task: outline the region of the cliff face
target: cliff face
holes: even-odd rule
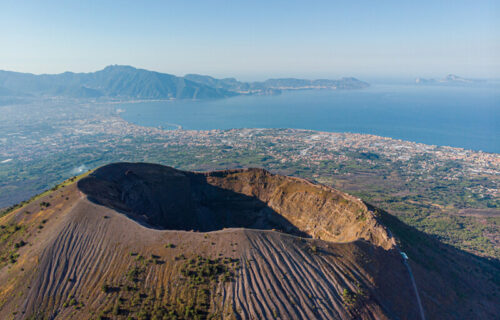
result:
[[[361,239],[366,240],[385,249],[391,249],[395,243],[394,239],[389,235],[384,227],[378,223],[373,212],[366,207],[363,202],[355,198],[328,187],[311,183],[303,179],[274,175],[264,170],[258,169],[248,169],[244,170],[226,171],[205,174],[208,183],[217,187],[258,199],[303,232],[313,238],[335,242],[350,242]]]
[[[0,319],[17,319],[231,319],[421,319],[408,271],[393,238],[380,221],[392,227],[402,238],[402,243],[408,250],[428,319],[493,318],[499,311],[492,295],[498,289],[487,280],[497,269],[446,249],[373,208],[369,208],[359,200],[335,190],[300,179],[274,175],[261,169],[249,169],[201,173],[185,172],[158,165],[119,163],[102,167],[77,182],[69,181],[18,209],[0,218]],[[462,286],[467,287],[467,299],[462,298]],[[482,268],[478,274],[468,270],[478,266]]]

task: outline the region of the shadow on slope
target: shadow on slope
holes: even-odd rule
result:
[[[435,319],[493,319],[500,311],[498,301],[500,293],[500,261],[481,257],[464,251],[444,243],[427,234],[407,225],[391,214],[366,204],[368,208],[378,213],[381,222],[390,229],[398,240],[401,250],[407,253],[411,265],[414,271],[416,281],[419,289],[426,314]]]
[[[219,230],[226,228],[277,229],[297,236],[308,237],[306,233],[300,230],[258,198],[215,186],[207,183],[207,175],[183,172],[172,168],[159,165],[134,163],[119,163],[99,168],[86,178],[78,182],[79,189],[88,196],[89,200],[95,203],[106,206],[125,214],[138,222],[151,228],[175,230],[192,230],[204,232]]]

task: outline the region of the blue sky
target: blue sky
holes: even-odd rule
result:
[[[279,76],[322,77],[354,76],[363,77],[390,77],[441,76],[450,73],[471,77],[500,77],[500,1],[292,1],[237,1],[165,1],[10,1],[0,0],[0,69],[39,73],[56,73],[68,70],[79,72],[95,71],[111,64],[123,64],[175,74],[200,73],[218,76],[235,76],[242,79],[260,79]]]

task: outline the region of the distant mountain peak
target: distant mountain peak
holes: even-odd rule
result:
[[[449,74],[442,80],[451,81],[463,81],[468,80],[464,78],[456,75],[454,74]]]
[[[471,79],[466,78],[453,74],[448,74],[443,78],[439,79],[429,78],[422,78],[418,77],[415,79],[415,83],[418,84],[457,84],[474,83],[481,82],[481,80]]]
[[[103,70],[138,70],[138,69],[132,66],[128,65],[120,65],[116,64],[114,65],[110,65],[106,66]]]

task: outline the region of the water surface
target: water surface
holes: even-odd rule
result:
[[[288,92],[274,96],[243,96],[221,100],[148,102],[120,104],[119,108],[125,110],[121,115],[125,120],[139,125],[172,128],[180,126],[184,129],[204,130],[211,129],[252,128],[294,128],[336,132],[366,133],[435,145],[444,145],[500,153],[500,87],[460,87],[397,85],[374,85],[367,89],[347,91],[329,91],[315,90]]]

